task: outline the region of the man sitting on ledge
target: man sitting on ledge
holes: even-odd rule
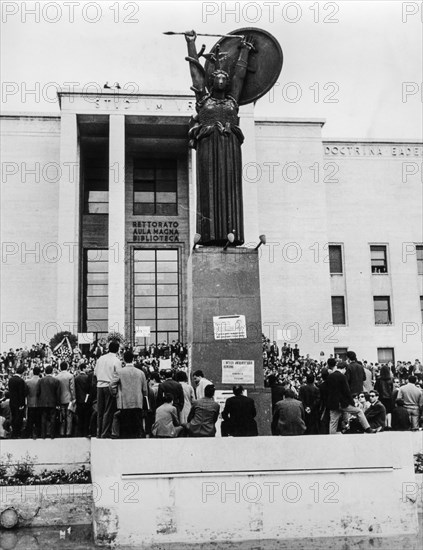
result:
[[[223,421],[221,425],[221,433],[223,437],[228,435],[237,437],[258,436],[257,424],[255,420],[256,412],[255,404],[253,399],[243,395],[244,390],[242,385],[234,385],[233,390],[234,397],[227,398],[222,415]]]
[[[287,389],[282,400],[278,401],[275,406],[272,424],[272,433],[276,435],[288,436],[295,435],[303,435],[306,429],[304,408],[302,402],[296,399],[294,393],[291,389]]]
[[[204,391],[205,397],[196,400],[193,404],[190,412],[188,416],[188,422],[186,426],[189,437],[214,437],[216,433],[215,423],[217,421],[220,410],[219,404],[214,401],[214,397],[215,389],[214,385],[210,384],[205,387]]]
[[[185,432],[184,428],[179,423],[177,410],[173,403],[173,397],[171,393],[165,393],[164,398],[164,403],[156,409],[156,417],[152,429],[152,436],[158,438],[171,438],[183,436]]]
[[[370,428],[380,431],[383,430],[386,424],[386,408],[379,399],[379,394],[376,390],[372,390],[369,394],[370,403],[370,407],[365,411],[365,415],[370,425]]]

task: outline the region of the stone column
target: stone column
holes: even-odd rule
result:
[[[57,265],[57,298],[56,321],[60,326],[61,330],[69,330],[75,334],[78,330],[79,273],[79,218],[80,214],[79,161],[79,151],[77,118],[76,114],[61,114],[60,161],[61,173],[59,187],[58,239],[61,255]]]
[[[109,285],[108,308],[109,330],[117,331],[124,334],[125,314],[125,115],[110,114],[109,131],[109,223],[108,229],[109,233]]]

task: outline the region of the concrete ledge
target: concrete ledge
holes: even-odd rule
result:
[[[76,484],[74,485],[41,485],[0,487],[0,514],[12,507],[19,516],[19,527],[31,526],[36,527],[82,525],[90,525],[92,521],[92,513],[93,491],[91,484]]]
[[[372,536],[409,535],[418,533],[416,485],[410,433],[386,433],[377,435],[277,437],[211,439],[92,441],[92,474],[97,493],[94,503],[94,531],[97,544],[143,545],[153,544],[256,540],[334,536]]]
[[[410,432],[412,442],[413,450],[413,454],[422,453],[423,453],[423,431],[414,431]]]
[[[49,439],[45,439],[0,440],[0,456],[4,460],[8,454],[12,455],[12,463],[15,463],[23,459],[27,453],[32,457],[37,457],[34,469],[37,474],[45,469],[49,470],[62,469],[69,472],[79,468],[83,465],[90,468],[90,454],[91,444],[89,438],[58,438],[53,440]]]

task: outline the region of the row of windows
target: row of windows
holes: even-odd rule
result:
[[[133,215],[177,215],[177,159],[157,159],[134,159],[133,186]],[[109,178],[108,157],[101,157],[87,158],[84,164],[85,213],[94,214],[107,214],[109,210]]]
[[[149,327],[151,335],[149,343],[169,342],[180,339],[180,294],[178,249],[147,249],[133,251],[132,280],[133,296],[131,305],[134,328],[138,326]],[[85,251],[84,272],[84,292],[83,319],[85,332],[94,332],[99,337],[106,336],[108,331],[108,250],[92,249]]]
[[[96,333],[98,338],[106,336],[108,331],[108,250],[95,249],[97,250],[86,250],[84,266],[84,286],[85,290],[84,301],[84,323],[86,332],[92,332]]]
[[[387,325],[392,324],[391,302],[389,296],[374,296],[373,299],[374,311],[375,325]],[[346,317],[345,300],[344,296],[331,296],[332,314],[332,321],[334,325],[346,325]],[[420,296],[420,306],[422,322],[423,322],[423,296]]]
[[[386,364],[390,362],[395,363],[395,359],[394,348],[377,348],[377,362],[380,364]],[[334,349],[335,357],[339,356],[339,359],[346,360],[347,356],[348,347],[339,347]]]
[[[387,249],[387,245],[370,245],[371,272],[374,274],[387,274],[389,270],[388,266]],[[343,256],[342,245],[329,245],[329,259],[330,275],[343,275],[344,271],[343,266]],[[423,245],[416,245],[416,257],[418,273],[419,275],[423,275]]]

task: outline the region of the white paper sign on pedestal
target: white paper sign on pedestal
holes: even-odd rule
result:
[[[255,379],[254,366],[254,360],[222,360],[222,383],[233,384],[254,384]]]
[[[213,316],[214,332],[214,337],[216,340],[239,339],[247,337],[246,332],[246,321],[244,315],[229,315],[225,316]]]

